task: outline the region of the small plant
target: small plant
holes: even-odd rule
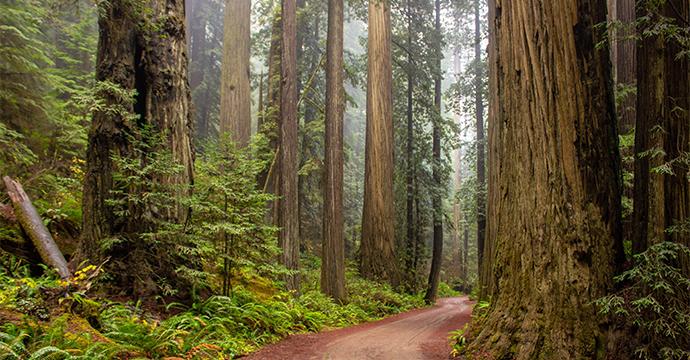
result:
[[[614,279],[619,283],[624,284],[624,288],[617,293],[607,296],[596,301],[601,314],[614,316],[640,332],[639,345],[634,352],[639,359],[690,359],[690,296],[690,279],[681,269],[680,263],[690,255],[690,249],[683,244],[671,242],[662,242],[652,246],[646,251],[635,256],[635,266]]]

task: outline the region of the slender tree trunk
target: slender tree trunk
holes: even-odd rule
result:
[[[368,12],[368,60],[366,137],[365,160],[365,181],[362,231],[360,272],[363,277],[374,280],[387,280],[397,286],[399,280],[394,248],[395,244],[393,190],[393,144],[391,47],[390,10],[388,0],[370,0]]]
[[[251,0],[225,0],[224,29],[223,52],[221,86],[220,127],[221,134],[229,133],[231,139],[240,147],[246,146],[251,135],[251,98],[250,75],[250,52]]]
[[[682,159],[690,150],[690,114],[690,68],[687,56],[677,56],[685,49],[673,39],[646,35],[642,39],[639,47],[637,113],[635,148],[636,157],[635,168],[635,194],[633,252],[638,253],[646,250],[648,246],[661,241],[677,241],[690,246],[690,236],[683,231],[666,232],[668,228],[688,220],[690,213],[690,185],[687,180],[688,170]],[[690,14],[690,0],[672,0],[651,11],[646,6],[655,6],[644,1],[638,4],[638,17],[650,15],[651,24],[643,24],[638,32],[644,35],[646,26],[653,26],[659,21],[658,14],[665,17],[676,25],[684,26]],[[654,171],[661,167],[667,167],[672,172]],[[683,259],[684,269],[688,271],[688,259]]]
[[[491,265],[489,260],[488,264],[484,264],[485,244],[486,222],[486,193],[485,154],[484,117],[484,107],[482,89],[481,50],[481,33],[480,0],[474,0],[475,27],[474,40],[474,75],[476,134],[477,199],[477,240],[478,272],[480,279],[480,284],[486,284],[486,277],[482,276],[487,271],[483,268],[489,269]],[[485,287],[483,285],[479,294],[483,297],[485,294]]]
[[[258,112],[257,121],[257,129],[260,129],[263,124],[264,120],[264,110],[265,112],[264,105],[264,75],[263,70],[262,70],[259,76],[259,90],[258,109],[257,114]]]
[[[192,4],[188,8],[189,30],[188,35],[190,58],[189,77],[190,91],[193,93],[202,84],[204,77],[204,70],[208,68],[209,62],[206,55],[207,41],[206,36],[207,18],[203,13],[203,9],[206,4],[205,0],[188,1]],[[208,117],[207,113],[208,101],[204,96],[195,96],[195,99],[201,99],[195,103],[196,106],[194,110],[195,130],[196,138],[202,140],[208,138],[209,134]]]
[[[637,54],[634,23],[636,19],[635,10],[635,0],[616,0],[616,19],[620,22],[621,26],[616,35],[617,41],[615,45],[616,49],[616,83],[622,85],[629,87],[636,87],[637,71]],[[619,119],[619,133],[624,134],[629,133],[635,126],[636,97],[632,94],[625,97],[620,104],[618,109]]]
[[[415,173],[414,158],[414,143],[413,98],[414,86],[412,53],[408,50],[407,54],[408,67],[407,72],[407,102],[406,117],[407,121],[406,148],[406,159],[407,163],[406,176],[406,222],[408,257],[405,270],[409,278],[409,285],[413,287],[415,270],[412,266],[413,262],[415,246],[414,229],[414,177]],[[410,0],[407,0],[407,45],[409,50],[412,44],[412,15],[411,11]]]
[[[140,223],[135,217],[119,218],[108,202],[113,198],[115,165],[112,160],[113,155],[125,157],[135,156],[131,138],[147,125],[166,136],[163,147],[170,149],[173,160],[183,168],[178,174],[154,180],[173,185],[191,185],[193,178],[192,122],[190,116],[190,96],[188,83],[183,0],[150,0],[150,13],[140,15],[130,1],[112,0],[99,8],[99,41],[96,79],[100,81],[109,81],[126,90],[137,90],[134,102],[115,93],[105,91],[99,94],[109,109],[115,106],[139,116],[138,122],[132,123],[121,112],[97,111],[94,115],[89,134],[83,196],[83,230],[80,245],[80,259],[95,263],[110,255],[127,271],[112,272],[124,285],[143,295],[140,290],[147,291],[145,283],[151,283],[154,274],[132,254],[143,251],[143,245],[137,242],[102,253],[100,249],[101,241],[126,232],[133,233],[156,225]],[[189,209],[180,202],[174,209],[159,214],[163,219],[184,223]],[[166,27],[142,26],[136,22],[161,22],[165,19]],[[175,269],[156,269],[159,276],[171,275]],[[187,195],[189,190],[180,190],[179,196]],[[131,186],[129,191],[143,191]]]
[[[296,42],[296,5],[295,0],[282,0],[282,72],[280,111],[281,115],[280,132],[280,201],[279,224],[281,229],[279,234],[280,246],[282,252],[281,259],[284,266],[289,270],[298,271],[299,267],[299,254],[298,187],[298,131],[296,79],[297,75]],[[299,291],[299,274],[287,275],[286,283],[288,290]]]
[[[606,20],[606,0],[524,0],[491,0],[489,4],[491,86],[491,119],[489,123],[490,163],[488,237],[495,248],[491,275],[498,283],[491,293],[492,304],[482,329],[468,349],[487,351],[496,359],[595,359],[604,340],[599,326],[600,316],[592,302],[607,292],[612,283],[617,253],[621,250],[621,177],[615,110],[608,49],[595,47],[604,39],[595,26]]]
[[[437,38],[437,42],[435,47],[436,57],[436,71],[434,83],[434,104],[436,113],[433,123],[432,137],[433,169],[433,176],[435,188],[432,195],[433,209],[433,239],[432,260],[427,291],[425,295],[425,301],[428,303],[434,303],[436,299],[443,257],[443,227],[442,222],[443,210],[441,194],[442,194],[441,165],[441,146],[440,142],[441,134],[440,124],[441,120],[441,62],[442,58],[440,14],[440,0],[435,0],[435,30]]]
[[[259,174],[257,181],[259,187],[270,193],[275,194],[279,193],[278,183],[280,171],[279,170],[280,166],[279,141],[278,136],[281,122],[280,109],[281,82],[282,24],[280,12],[277,8],[273,17],[273,21],[271,33],[271,40],[268,57],[268,66],[266,100],[266,107],[262,119],[262,125],[257,129],[265,135],[269,142],[267,151],[275,151],[275,157],[272,163]],[[278,220],[275,214],[277,205],[278,204],[274,203],[268,206],[274,211],[270,212],[273,223],[277,225]]]
[[[328,17],[326,91],[325,166],[324,207],[321,282],[321,290],[338,302],[343,302],[346,296],[345,287],[343,205],[343,123],[344,101],[343,74],[343,0],[329,0]]]

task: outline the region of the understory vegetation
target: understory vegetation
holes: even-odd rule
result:
[[[348,267],[347,278],[350,290],[349,301],[342,306],[317,290],[319,262],[317,258],[305,259],[303,295],[296,297],[280,289],[277,284],[265,278],[255,278],[252,284],[234,286],[230,296],[196,297],[191,306],[172,302],[161,308],[147,303],[120,302],[99,296],[93,289],[99,280],[101,269],[93,266],[86,267],[67,283],[50,274],[36,278],[31,277],[27,266],[5,256],[0,275],[0,359],[159,359],[167,357],[190,359],[209,359],[230,358],[251,352],[263,345],[274,342],[290,334],[317,331],[329,328],[337,328],[377,319],[424,305],[422,294],[412,295],[396,293],[390,286],[378,284],[359,277],[353,267]],[[455,294],[446,286],[441,286],[443,296]]]

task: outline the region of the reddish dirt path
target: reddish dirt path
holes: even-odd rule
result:
[[[435,307],[431,308],[415,310],[390,317],[383,320],[342,329],[313,334],[293,335],[278,343],[269,346],[244,358],[246,360],[367,360],[371,359],[382,360],[440,360],[449,358],[450,349],[447,338],[448,332],[460,328],[470,320],[472,303],[465,297],[440,299]]]

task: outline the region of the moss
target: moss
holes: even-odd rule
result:
[[[86,348],[95,342],[107,343],[111,343],[112,341],[93,328],[86,319],[70,313],[65,313],[60,316],[48,324],[45,331],[50,335],[54,342],[61,342],[74,345],[79,348]]]

